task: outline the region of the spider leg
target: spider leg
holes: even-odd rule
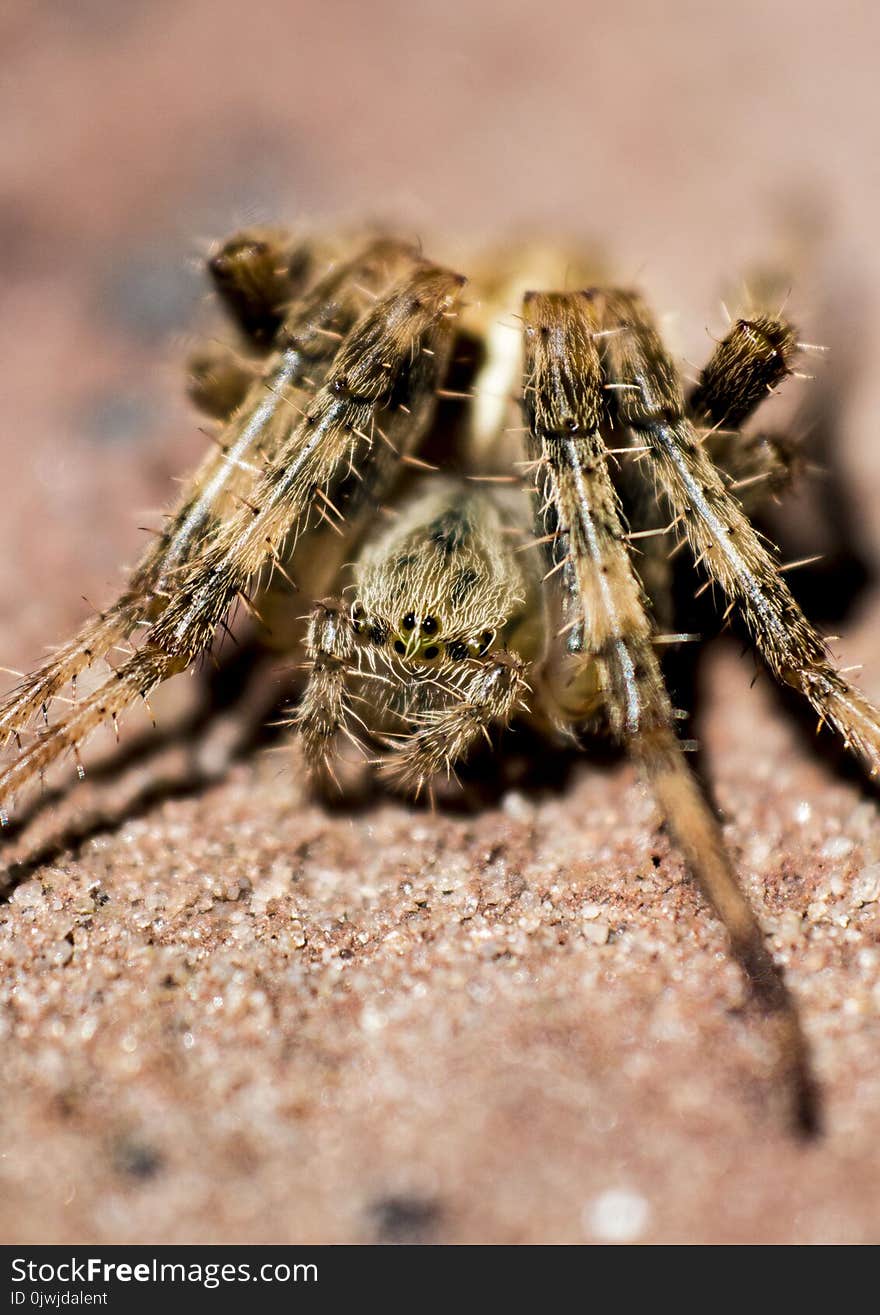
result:
[[[446,683],[451,686],[452,697],[416,715],[416,727],[400,737],[399,745],[380,762],[382,776],[417,797],[428,782],[441,773],[451,776],[455,763],[466,755],[481,736],[488,738],[489,728],[494,725],[507,725],[527,691],[523,661],[514,653],[496,652],[462,665],[465,669],[447,677]]]
[[[540,527],[553,534],[547,551],[561,601],[570,670],[595,666],[613,731],[642,767],[696,881],[728,932],[731,947],[776,1035],[781,1069],[797,1126],[805,1132],[814,1130],[817,1115],[808,1055],[795,1006],[765,944],[757,919],[732,869],[719,826],[688,767],[673,727],[672,710],[652,644],[652,631],[642,591],[631,562],[617,494],[609,474],[601,428],[604,409],[602,373],[589,294],[569,294],[528,294],[524,304],[525,361],[524,406],[530,433],[530,455],[537,464]],[[593,712],[595,689],[588,680],[584,712]],[[568,677],[566,713],[574,720],[570,690],[577,685]]]
[[[695,423],[710,428],[723,427],[730,430],[739,430],[760,405],[792,371],[793,362],[797,352],[797,335],[791,324],[780,316],[762,314],[736,320],[714,350],[688,400],[688,411]]]
[[[772,499],[781,497],[797,485],[809,464],[799,437],[782,431],[742,434],[716,431],[704,437],[704,443],[713,461],[728,479],[730,489],[736,496],[747,516],[757,514]]]
[[[752,312],[749,317],[736,320],[713,352],[689,401],[689,411],[706,450],[723,474],[749,516],[792,488],[808,465],[800,441],[788,433],[744,433],[742,427],[765,398],[774,391],[790,371],[797,347],[795,331],[787,321],[776,315]],[[644,479],[643,446],[633,452],[617,449],[619,472],[617,480],[638,552],[635,563],[660,631],[675,629],[674,575],[673,564],[676,542],[666,501],[657,497],[651,481]]]
[[[300,702],[292,719],[299,734],[308,766],[313,772],[327,767],[337,735],[346,728],[350,710],[347,698],[347,687],[350,676],[349,666],[355,651],[356,636],[347,605],[341,599],[329,598],[316,603],[311,612],[304,645],[309,664],[309,677]]]
[[[788,487],[797,473],[797,444],[787,437],[763,434],[746,436],[740,431],[754,412],[791,372],[797,349],[796,332],[781,316],[761,313],[737,319],[714,350],[687,402],[688,413],[699,433],[705,448],[735,486],[743,484],[741,501],[755,504]],[[662,528],[669,523],[668,509],[656,497],[635,456],[622,453],[621,465],[628,506],[632,504],[639,533]],[[655,545],[664,558],[668,552],[668,541]]]
[[[828,721],[863,758],[872,777],[880,771],[880,712],[835,669],[822,638],[803,614],[781,575],[775,557],[767,550],[710,457],[686,411],[679,378],[641,299],[633,293],[613,291],[591,293],[604,336],[599,340],[614,420],[644,445],[657,483],[698,560],[743,616],[756,645],[776,679],[799,690],[819,713],[820,722]]]
[[[191,352],[187,362],[187,394],[190,400],[204,415],[227,422],[242,404],[260,372],[253,362],[242,357],[232,348],[224,344],[211,342]]]
[[[369,310],[340,348],[325,381],[264,470],[245,506],[236,509],[211,541],[175,575],[173,599],[149,633],[146,641],[169,653],[187,653],[190,659],[207,646],[219,621],[266,561],[298,538],[322,507],[336,507],[332,493],[351,470],[387,465],[386,452],[398,457],[422,433],[433,411],[437,380],[444,370],[451,345],[455,303],[464,280],[439,267],[422,262]]]
[[[291,302],[303,292],[316,266],[327,253],[316,250],[314,244],[300,241],[290,232],[282,228],[257,226],[239,231],[214,246],[208,256],[207,269],[215,291],[226,313],[251,349],[264,352],[270,349]]]
[[[161,576],[153,587],[166,593],[167,603],[134,656],[119,666],[107,682],[41,736],[0,776],[0,798],[5,798],[51,764],[64,750],[74,748],[104,719],[116,719],[130,703],[185,667],[212,642],[214,632],[237,597],[247,598],[249,583],[267,561],[280,561],[289,540],[295,544],[317,506],[335,508],[342,486],[353,483],[358,498],[379,488],[394,468],[389,456],[415,442],[431,417],[438,378],[445,369],[453,336],[454,307],[464,279],[420,260],[385,296],[378,299],[345,338],[325,379],[303,415],[295,408],[283,408],[283,433],[244,505],[236,506],[188,560],[183,552],[190,541],[185,525],[181,533],[181,554],[175,563],[161,562]],[[300,340],[294,334],[283,348],[277,387],[282,388],[295,367]],[[279,424],[276,390],[271,390],[271,412]],[[247,416],[244,426],[257,424],[254,415]]]
[[[798,348],[796,331],[784,317],[768,313],[754,313],[736,320],[714,350],[688,400],[688,413],[700,432],[704,446],[716,465],[724,472],[747,513],[751,514],[769,499],[790,489],[806,465],[799,442],[790,435],[781,433],[742,434],[742,428],[765,399],[791,374]]]
[[[118,600],[102,614],[87,621],[83,628],[22,681],[0,704],[0,737],[20,736],[41,708],[46,719],[50,701],[85,669],[130,637],[138,626],[156,620],[174,587],[175,572],[209,540],[225,517],[247,500],[264,467],[295,428],[301,413],[298,403],[308,404],[300,390],[323,381],[342,340],[371,303],[371,298],[402,270],[413,267],[414,253],[407,245],[386,240],[373,242],[347,262],[329,271],[303,300],[291,308],[281,333],[278,357],[265,376],[254,381],[236,415],[203,460],[159,537],[151,544]]]

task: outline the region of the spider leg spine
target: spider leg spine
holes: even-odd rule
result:
[[[725,337],[718,343],[709,361],[701,372],[699,382],[688,400],[688,410],[693,417],[712,426],[739,430],[768,394],[776,389],[786,376],[794,373],[793,362],[799,348],[796,331],[788,321],[779,315],[758,314],[733,321]]]

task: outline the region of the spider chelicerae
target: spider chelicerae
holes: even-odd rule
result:
[[[753,412],[792,370],[799,347],[792,325],[770,305],[754,305],[718,342],[689,397],[641,296],[609,285],[578,256],[535,244],[505,251],[472,284],[395,238],[301,239],[276,229],[252,229],[219,244],[207,262],[214,285],[239,334],[236,349],[211,345],[190,361],[190,397],[217,422],[215,442],[117,600],[15,687],[0,706],[0,726],[18,751],[0,777],[0,802],[8,809],[14,795],[92,733],[207,651],[238,600],[301,655],[304,669],[290,717],[312,772],[327,776],[347,738],[393,783],[417,794],[513,717],[527,719],[551,739],[601,728],[623,745],[639,765],[700,888],[714,908],[776,1041],[779,1068],[797,1129],[809,1133],[818,1127],[817,1095],[798,1015],[725,850],[719,825],[689,768],[658,658],[662,643],[688,638],[676,632],[672,558],[684,546],[723,598],[724,616],[736,611],[773,676],[800,692],[875,774],[880,766],[880,714],[831,662],[825,643],[800,610],[749,514],[789,482],[799,459],[794,445],[742,433]],[[56,720],[48,710],[86,668],[109,660],[122,646],[129,652]]]

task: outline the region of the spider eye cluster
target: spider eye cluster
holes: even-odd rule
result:
[[[400,620],[398,632],[393,641],[394,651],[399,655],[430,662],[436,660],[445,649],[449,653],[450,645],[444,645],[435,641],[442,628],[437,618],[429,614],[418,617],[414,611],[407,611]]]
[[[399,619],[396,629],[383,620],[368,617],[362,602],[356,601],[351,610],[352,625],[356,634],[364,634],[372,644],[381,647],[388,646],[397,656],[421,663],[431,663],[441,660],[457,662],[486,655],[495,639],[495,630],[486,629],[476,637],[455,636],[447,638],[443,635],[443,626],[439,619],[430,613],[422,615],[413,610],[406,611]]]

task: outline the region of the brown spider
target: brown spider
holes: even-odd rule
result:
[[[550,736],[601,726],[632,753],[650,784],[695,879],[728,931],[731,947],[776,1035],[780,1069],[801,1131],[817,1128],[816,1094],[797,1013],[725,851],[720,829],[687,764],[655,649],[673,620],[670,555],[684,543],[741,618],[774,677],[799,691],[875,774],[880,766],[880,714],[837,670],[745,513],[790,479],[794,452],[739,432],[763,399],[790,371],[799,344],[787,320],[763,308],[731,324],[687,401],[677,372],[638,293],[596,285],[595,272],[550,249],[523,248],[496,262],[463,304],[464,280],[398,240],[299,241],[279,230],[240,232],[213,252],[209,270],[247,354],[212,348],[191,362],[191,397],[222,424],[217,440],[119,598],[17,686],[0,706],[0,726],[19,751],[0,777],[1,804],[92,733],[206,651],[238,599],[259,617],[291,616],[291,586],[312,601],[306,626],[292,629],[308,673],[292,717],[312,771],[329,774],[342,737],[373,747],[381,773],[415,793],[455,765],[493,727],[522,714]],[[132,651],[97,688],[50,724],[47,708],[78,675],[122,644]],[[520,391],[524,426],[509,414]],[[549,285],[587,290],[541,293]]]

